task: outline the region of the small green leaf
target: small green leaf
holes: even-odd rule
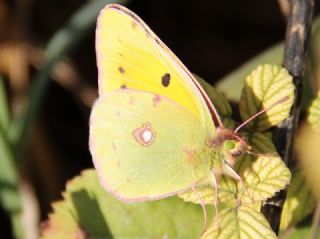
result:
[[[255,131],[264,131],[277,124],[288,117],[294,98],[294,86],[291,76],[286,69],[275,65],[260,65],[246,78],[240,101],[240,112],[242,120],[244,121],[262,110],[272,106],[273,107],[247,124],[247,127]],[[289,98],[284,102],[279,102],[286,97]]]
[[[275,234],[271,229],[266,219],[258,212],[254,209],[247,207],[241,206],[234,209],[223,209],[219,215],[218,220],[214,220],[202,236],[201,239],[240,239],[273,239],[277,238]]]
[[[55,203],[53,207],[54,212],[49,215],[49,219],[44,225],[42,229],[42,238],[105,238],[122,239],[126,238],[135,239],[164,238],[189,239],[199,238],[203,228],[203,212],[200,206],[195,204],[183,202],[180,198],[174,197],[151,202],[137,203],[125,203],[118,200],[106,192],[100,185],[95,170],[86,170],[79,176],[70,181],[67,185],[66,191],[63,195],[64,199],[62,202]],[[209,213],[211,216],[212,207],[207,207]]]
[[[291,174],[289,169],[285,165],[281,158],[277,156],[260,155],[249,165],[241,168],[240,176],[242,174],[245,181],[246,190],[243,189],[243,183],[238,182],[239,191],[245,192],[244,193],[241,200],[243,203],[250,203],[258,201],[262,201],[273,196],[277,192],[284,188],[285,186],[289,184],[291,178]]]
[[[320,92],[319,90],[317,97],[312,101],[311,105],[308,110],[308,121],[311,125],[313,130],[320,132]]]
[[[310,190],[306,184],[303,176],[300,170],[293,173],[293,178],[289,187],[284,205],[282,212],[280,227],[280,230],[284,230],[290,226],[294,225],[304,219],[307,215],[311,214],[315,206],[315,200]]]

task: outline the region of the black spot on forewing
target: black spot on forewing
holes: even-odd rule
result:
[[[162,82],[162,85],[165,87],[169,86],[170,82],[170,79],[171,77],[169,73],[165,73],[161,78]]]
[[[124,84],[123,84],[119,87],[122,89],[126,89],[128,87]]]
[[[119,72],[122,74],[126,73],[125,72],[125,69],[121,66],[119,67],[118,68]]]

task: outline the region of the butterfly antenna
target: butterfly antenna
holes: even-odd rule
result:
[[[192,186],[192,190],[198,198],[200,202],[200,204],[203,210],[204,218],[204,224],[203,233],[206,230],[207,226],[207,211],[205,205],[205,204],[202,198],[195,188],[196,187]]]
[[[246,141],[240,136],[236,134],[235,134],[231,137],[233,137],[239,141],[240,142],[244,144],[245,145],[247,145]],[[235,130],[234,133],[236,133]]]
[[[243,127],[248,123],[259,116],[272,108],[277,105],[285,102],[288,100],[289,100],[289,96],[287,96],[283,98],[274,103],[268,107],[255,114],[238,126],[234,131],[234,133],[236,133]]]

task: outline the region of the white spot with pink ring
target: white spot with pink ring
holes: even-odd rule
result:
[[[132,134],[135,140],[139,143],[144,146],[148,146],[152,144],[154,141],[156,134],[154,130],[152,128],[151,124],[147,122],[142,125],[142,127],[137,128],[133,130]]]

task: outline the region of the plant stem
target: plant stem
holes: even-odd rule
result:
[[[289,13],[286,33],[284,59],[283,64],[293,77],[293,81],[296,88],[295,93],[295,97],[291,112],[290,117],[280,124],[277,129],[275,143],[278,151],[283,160],[289,168],[293,169],[294,163],[293,153],[294,147],[294,140],[298,124],[300,113],[304,72],[306,61],[307,51],[313,13],[314,4],[314,0],[292,0]],[[262,211],[269,222],[273,230],[277,233],[279,232],[279,228],[282,210],[286,195],[286,191],[284,190],[279,192],[276,196],[268,200],[263,207]]]

